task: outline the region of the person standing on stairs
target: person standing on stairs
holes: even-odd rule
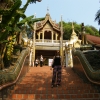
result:
[[[44,66],[43,65],[43,56],[41,54],[40,59],[40,67]]]
[[[37,67],[39,63],[38,57],[35,61],[35,66]]]
[[[52,64],[53,66],[51,69],[53,68],[53,74],[52,79],[51,88],[53,88],[56,84],[57,87],[61,85],[61,68],[62,70],[61,64],[61,60],[60,53],[61,52],[57,51],[55,56],[54,56]]]

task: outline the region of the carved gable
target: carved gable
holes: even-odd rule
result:
[[[44,29],[47,29],[52,30],[53,29],[50,23],[46,23],[44,27]]]

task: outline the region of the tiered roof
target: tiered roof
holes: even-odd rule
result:
[[[44,26],[48,21],[52,26],[52,28],[58,31],[60,31],[60,27],[59,24],[54,21],[52,21],[52,20],[49,13],[47,13],[44,20],[37,23],[36,24],[36,30],[38,30],[44,27]]]

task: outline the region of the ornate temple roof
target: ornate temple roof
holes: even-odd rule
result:
[[[52,28],[58,31],[60,31],[60,27],[59,24],[52,20],[49,13],[47,13],[44,20],[36,23],[36,30],[39,30],[44,27],[44,26],[48,21],[52,26]]]

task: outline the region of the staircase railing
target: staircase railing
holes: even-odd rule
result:
[[[21,53],[14,66],[14,68],[8,71],[0,72],[0,98],[2,98],[2,100],[4,100],[4,98],[6,98],[9,93],[10,95],[11,90],[15,87],[13,86],[16,85],[18,81],[20,81],[24,75],[28,72],[29,68],[28,61],[27,60],[29,56],[29,50],[30,52],[29,48],[26,49],[21,52]],[[24,65],[25,63],[25,67]]]
[[[73,66],[74,64],[73,68],[80,76],[85,77],[91,82],[95,84],[96,84],[100,85],[100,70],[95,70],[97,71],[93,70],[92,66],[91,66],[83,53],[79,50],[74,50],[72,51],[73,57]]]

